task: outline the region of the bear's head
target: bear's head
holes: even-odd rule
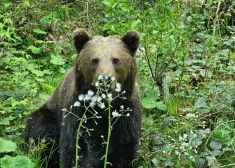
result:
[[[140,42],[138,33],[135,31],[127,31],[122,37],[116,36],[111,36],[107,37],[97,36],[92,37],[92,36],[82,29],[76,29],[74,32],[74,44],[78,52],[78,56],[75,65],[76,70],[80,74],[80,81],[81,79],[81,75],[86,85],[91,85],[95,83],[100,75],[104,76],[111,75],[115,77],[115,79],[111,86],[112,90],[114,88],[117,82],[122,85],[122,89],[128,92],[132,92],[134,86],[137,69],[135,55],[135,53],[138,48]]]

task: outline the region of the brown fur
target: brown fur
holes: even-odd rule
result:
[[[139,45],[139,37],[137,32],[133,31],[129,31],[121,37],[116,36],[106,37],[97,36],[93,37],[80,28],[74,31],[74,44],[79,54],[74,65],[65,75],[58,85],[51,98],[41,107],[29,116],[26,123],[25,138],[26,143],[29,143],[29,138],[33,138],[36,143],[39,138],[47,137],[55,140],[55,145],[58,145],[60,152],[60,158],[64,168],[69,168],[73,167],[75,162],[76,140],[76,132],[79,123],[77,118],[72,115],[68,115],[65,119],[62,109],[70,109],[80,94],[86,94],[88,90],[94,89],[94,84],[97,80],[99,75],[110,74],[114,76],[116,80],[113,82],[112,87],[113,89],[117,81],[122,84],[122,90],[126,90],[125,100],[121,99],[116,100],[112,104],[113,109],[120,109],[121,105],[132,110],[129,117],[121,117],[114,125],[110,142],[109,155],[108,160],[113,164],[112,168],[125,168],[129,167],[137,149],[137,146],[140,135],[141,117],[141,107],[139,97],[138,90],[135,84],[135,78],[137,71],[136,61],[134,55]],[[89,120],[86,124],[87,128],[95,130],[89,136],[85,133],[81,133],[79,140],[79,146],[81,146],[79,167],[83,168],[88,167],[99,168],[103,167],[103,160],[100,160],[104,153],[104,149],[100,135],[107,137],[107,117],[98,106],[94,108],[103,118],[98,120],[96,125],[93,120]],[[56,150],[52,156],[48,167],[59,167],[59,154]],[[72,111],[75,115],[82,117],[84,110],[82,107],[77,108],[73,108]],[[87,148],[93,145],[97,146],[89,150]]]

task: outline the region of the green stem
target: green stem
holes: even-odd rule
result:
[[[81,126],[82,128],[82,122],[83,124],[86,113],[88,110],[89,106],[88,106],[85,111],[79,123],[78,129],[77,129],[76,144],[76,160],[75,167],[77,168],[78,167],[79,159],[79,148],[78,144],[80,132]]]
[[[106,168],[108,159],[108,152],[110,140],[111,134],[111,128],[112,130],[111,121],[111,101],[108,101],[108,132],[106,144],[105,161],[104,159],[104,168]]]

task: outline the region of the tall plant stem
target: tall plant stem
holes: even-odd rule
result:
[[[104,160],[105,158],[104,163],[104,168],[106,168],[108,159],[108,152],[110,140],[111,134],[111,128],[112,130],[111,121],[111,101],[108,101],[108,136],[107,134],[106,148],[105,156]]]
[[[79,159],[79,148],[78,144],[80,133],[80,129],[81,131],[82,124],[84,121],[86,113],[87,112],[89,107],[86,107],[86,109],[79,123],[78,129],[77,129],[76,144],[76,160],[75,167],[77,168],[78,167]]]

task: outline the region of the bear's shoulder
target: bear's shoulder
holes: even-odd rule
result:
[[[67,105],[74,103],[77,97],[77,93],[75,87],[75,67],[73,67],[69,69],[58,84],[55,90],[50,98],[46,103],[47,108],[52,111],[56,111],[60,110],[64,108],[68,108]]]

